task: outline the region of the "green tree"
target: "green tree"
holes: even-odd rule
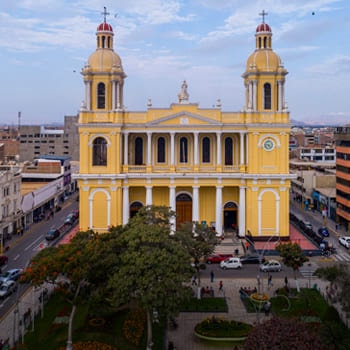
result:
[[[288,243],[280,243],[276,248],[282,258],[284,264],[287,266],[292,268],[294,272],[294,278],[296,281],[297,289],[299,293],[301,291],[300,290],[296,272],[298,271],[301,266],[303,266],[304,262],[308,261],[310,259],[306,256],[305,256],[299,244],[291,242],[286,242]]]
[[[176,315],[183,301],[190,297],[191,289],[185,286],[191,275],[190,256],[181,244],[173,237],[177,234],[172,234],[170,228],[170,218],[175,214],[166,207],[148,206],[141,208],[124,228],[123,232],[119,234],[119,244],[122,248],[119,256],[121,264],[111,277],[109,287],[113,293],[113,300],[116,305],[122,305],[133,302],[147,311],[147,349],[152,348],[152,321],[157,315],[166,317]]]
[[[210,228],[201,224],[197,224],[185,223],[177,230],[174,237],[186,250],[190,255],[192,259],[196,273],[196,275],[198,282],[198,290],[197,297],[200,298],[200,287],[201,283],[200,278],[200,270],[202,266],[206,267],[203,261],[205,261],[208,256],[214,252],[215,248],[219,241],[214,231]]]
[[[100,244],[101,240],[99,236],[91,231],[78,233],[69,244],[62,244],[55,247],[48,247],[39,252],[31,261],[30,266],[24,271],[23,280],[29,282],[34,286],[39,286],[46,282],[58,285],[61,290],[65,295],[67,301],[71,303],[72,307],[69,319],[68,330],[67,343],[66,350],[72,350],[72,340],[73,322],[76,311],[78,305],[85,302],[90,292],[90,279],[96,282],[101,279],[106,280],[106,275],[101,277],[100,273],[106,273],[106,264],[103,270],[95,267],[100,263],[102,249]]]

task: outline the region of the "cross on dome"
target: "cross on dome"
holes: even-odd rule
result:
[[[260,13],[259,14],[261,17],[262,15],[262,22],[265,23],[265,17],[268,13],[264,11],[266,10],[264,10]]]
[[[106,24],[106,16],[110,15],[109,11],[108,13],[106,7],[104,7],[104,11],[101,13],[104,17],[104,21]]]

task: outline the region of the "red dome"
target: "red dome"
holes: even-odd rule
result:
[[[102,23],[98,26],[97,31],[102,31],[107,32],[105,31],[113,32],[113,29],[111,25],[105,22]]]
[[[271,28],[268,24],[264,23],[261,23],[261,24],[257,26],[256,30],[257,34],[259,32],[272,32]]]

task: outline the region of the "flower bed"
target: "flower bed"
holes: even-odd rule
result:
[[[246,337],[249,332],[253,327],[252,325],[232,320],[227,320],[213,316],[206,319],[199,323],[195,327],[195,335],[200,338],[209,340],[224,341],[243,341]]]

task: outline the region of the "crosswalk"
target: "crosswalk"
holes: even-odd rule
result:
[[[333,254],[331,256],[332,259],[337,261],[344,262],[350,262],[350,254],[346,252],[345,253],[341,253]]]

